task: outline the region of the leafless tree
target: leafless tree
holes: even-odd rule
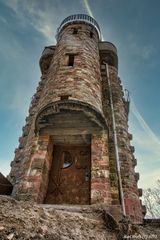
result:
[[[151,188],[150,188],[143,190],[143,202],[146,207],[147,211],[146,218],[160,218],[160,180],[157,180],[157,183],[155,187]]]

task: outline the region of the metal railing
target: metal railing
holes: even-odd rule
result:
[[[99,39],[101,39],[101,35],[100,28],[98,24],[95,19],[88,15],[84,14],[74,14],[76,15],[71,15],[64,19],[60,25],[60,26],[57,30],[57,32],[56,36],[57,38],[59,34],[62,29],[66,24],[70,23],[79,22],[83,22],[88,23],[94,27],[97,31],[99,36]]]

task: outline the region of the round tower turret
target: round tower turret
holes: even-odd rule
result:
[[[40,62],[42,74],[45,75],[45,88],[42,93],[39,103],[39,114],[41,114],[48,105],[56,103],[57,104],[61,104],[64,100],[67,105],[78,104],[83,110],[85,105],[99,117],[95,117],[97,122],[101,119],[104,125],[105,121],[103,117],[102,105],[101,76],[100,67],[99,46],[98,44],[101,37],[100,29],[96,21],[90,16],[83,14],[75,14],[77,15],[72,15],[64,19],[57,31],[57,43],[56,48],[52,46],[44,49]],[[38,128],[39,123],[36,122],[36,128]]]

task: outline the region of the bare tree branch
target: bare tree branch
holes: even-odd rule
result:
[[[157,180],[157,182],[156,187],[152,188],[153,189],[149,188],[144,190],[143,193],[143,201],[147,209],[147,212],[146,217],[153,218],[160,218],[160,180]]]

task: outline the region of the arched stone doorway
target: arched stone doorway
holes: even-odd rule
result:
[[[35,132],[37,136],[35,151],[32,155],[31,162],[31,169],[27,177],[30,178],[33,172],[35,177],[34,184],[37,187],[34,198],[37,202],[51,204],[89,204],[106,202],[110,204],[109,166],[108,145],[108,134],[106,124],[102,115],[89,105],[81,102],[70,100],[66,100],[50,104],[40,111],[35,122]],[[35,172],[33,167],[36,162],[40,166]]]

